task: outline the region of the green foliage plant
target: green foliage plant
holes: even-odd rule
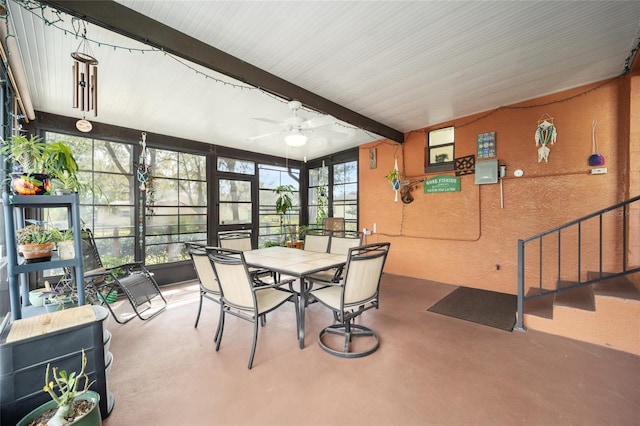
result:
[[[52,368],[52,378],[50,378],[51,367],[47,364],[45,380],[45,384],[43,390],[51,396],[52,400],[56,402],[58,408],[55,414],[47,423],[50,426],[60,426],[68,423],[67,418],[74,416],[73,404],[76,397],[86,393],[92,383],[86,373],[87,359],[83,348],[82,353],[81,369],[79,373],[73,372],[68,373],[56,367]]]
[[[281,215],[281,234],[287,239],[285,228],[288,228],[289,223],[288,212],[292,209],[293,205],[292,199],[294,188],[292,185],[280,185],[274,189],[274,192],[277,196],[275,207],[276,207],[276,212]]]
[[[48,229],[43,226],[34,224],[30,224],[16,231],[16,237],[18,244],[45,244],[51,242],[56,242],[61,241],[62,233],[56,228]]]
[[[0,149],[0,153],[13,162],[19,164],[22,168],[22,172],[26,174],[43,173],[45,168],[45,163],[46,157],[45,152],[46,146],[43,141],[39,136],[32,136],[29,138],[19,135],[15,135],[10,137],[5,141]]]

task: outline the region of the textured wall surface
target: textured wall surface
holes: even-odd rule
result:
[[[630,165],[629,138],[640,139],[640,126],[633,123],[629,132],[630,116],[639,115],[638,107],[629,109],[630,93],[639,90],[628,76],[547,96],[409,133],[403,147],[385,140],[360,147],[360,226],[371,230],[375,222],[377,233],[367,237],[367,241],[392,241],[391,249],[385,270],[390,273],[418,277],[453,284],[517,294],[517,241],[614,204],[638,193],[639,142],[635,141]],[[500,184],[475,185],[473,175],[461,176],[461,192],[424,194],[420,182],[411,193],[415,200],[410,203],[394,202],[394,193],[384,177],[393,167],[395,157],[405,180],[418,181],[436,175],[423,173],[427,130],[455,125],[455,158],[475,154],[477,134],[496,131],[497,159],[508,168],[503,184],[504,208],[501,208]],[[538,122],[546,114],[552,118],[557,130],[557,143],[550,146],[549,162],[539,162],[534,137]],[[591,175],[588,159],[592,152],[592,120],[598,121],[596,130],[599,152],[605,156],[607,174]],[[568,242],[578,237],[568,234],[562,247],[563,269],[567,271],[566,280],[577,277],[577,258],[575,246],[571,248]],[[583,229],[582,262],[597,262],[597,250]],[[615,233],[621,220],[613,215],[604,221],[606,245],[616,240]],[[620,262],[621,253],[607,247],[604,267],[613,267]],[[557,264],[556,248],[549,242],[550,249],[544,249],[543,263]],[[368,149],[377,148],[377,168],[371,170],[368,159]],[[513,176],[516,168],[525,172],[521,178]],[[527,265],[540,262],[527,256]],[[586,228],[597,228],[597,224],[590,224]],[[630,185],[629,173],[635,176]]]

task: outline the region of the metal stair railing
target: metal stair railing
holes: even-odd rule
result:
[[[518,288],[516,330],[525,331],[523,323],[523,306],[525,301],[534,299],[568,290],[576,287],[590,285],[603,279],[603,277],[612,278],[640,271],[640,266],[631,268],[628,263],[629,235],[629,226],[628,222],[630,205],[640,200],[640,195],[635,197],[595,212],[525,239],[518,239],[518,268],[517,272]],[[616,227],[620,234],[614,241],[619,241],[622,258],[621,271],[603,274],[603,216],[613,214],[621,219],[621,227]],[[589,279],[582,281],[582,267],[581,263],[582,253],[581,243],[582,239],[582,226],[585,221],[595,218],[599,221],[598,250],[598,272],[596,278]],[[577,273],[578,279],[576,283],[568,285],[565,281],[561,287],[562,279],[562,231],[573,227],[577,227],[577,248],[576,253]],[[551,236],[557,234],[556,246],[557,252],[556,289],[543,289],[543,277],[550,275],[543,267],[543,237]],[[538,250],[539,262],[537,293],[525,296],[525,248],[527,244],[533,244],[539,242]]]

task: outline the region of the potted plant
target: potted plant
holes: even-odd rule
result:
[[[11,188],[14,193],[18,195],[37,195],[48,194],[51,188],[51,183],[49,177],[45,171],[45,150],[46,146],[40,137],[36,136],[27,137],[18,135],[19,136],[11,136],[3,145],[0,149],[0,153],[13,162],[11,177]]]
[[[397,168],[394,168],[385,177],[390,183],[393,189],[397,191],[400,187],[401,176],[400,173]]]
[[[52,368],[52,378],[50,378],[51,369],[49,363],[46,369],[44,391],[49,393],[52,399],[29,413],[16,426],[41,425],[55,426],[70,425],[88,425],[97,426],[102,424],[101,415],[99,409],[99,394],[88,389],[92,383],[86,373],[87,359],[83,349],[82,351],[81,366],[80,372],[67,372],[56,367]]]
[[[61,231],[57,243],[58,255],[61,260],[69,259],[73,259],[75,256],[75,248],[73,232],[71,228]]]
[[[50,260],[55,243],[60,240],[61,232],[56,228],[48,229],[43,226],[34,224],[30,224],[16,231],[16,236],[18,247],[18,252],[21,253],[27,263],[30,263]]]
[[[91,185],[80,180],[78,175],[79,169],[77,162],[69,146],[62,142],[58,141],[46,144],[44,155],[44,166],[52,182],[54,188],[54,192],[59,195],[75,192],[82,193],[103,194],[99,185]]]
[[[289,210],[293,209],[293,204],[292,197],[294,189],[292,185],[280,185],[274,189],[274,193],[278,196],[276,200],[276,212],[281,215],[280,221],[281,229],[281,233],[284,237],[285,241],[293,238],[293,234],[291,232],[288,215]],[[288,228],[289,232],[286,232]]]

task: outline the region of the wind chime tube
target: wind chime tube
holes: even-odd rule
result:
[[[90,64],[86,62],[85,67],[86,73],[85,78],[86,76],[85,89],[85,106],[84,110],[86,111],[90,110]]]
[[[84,111],[85,107],[84,100],[85,102],[85,74],[82,72],[80,72],[80,76],[79,85],[80,88],[79,93],[80,107],[79,105],[80,110]]]
[[[93,66],[92,88],[93,107],[94,113],[94,117],[97,117],[97,113],[98,111],[97,107],[98,103],[97,95],[98,91],[97,92],[97,87],[98,75],[97,77],[98,70],[97,66]]]
[[[76,61],[75,60],[72,69],[72,77],[73,81],[72,85],[73,89],[73,108],[78,108],[78,62]]]
[[[503,184],[503,180],[504,179],[500,178],[500,199],[501,207],[503,210],[504,206],[504,201]]]

